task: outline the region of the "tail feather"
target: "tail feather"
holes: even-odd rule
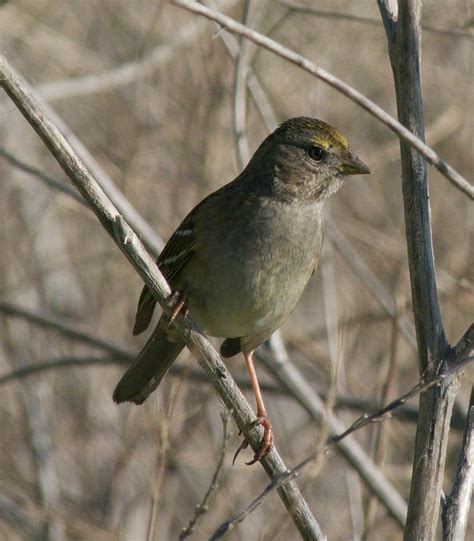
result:
[[[167,339],[166,333],[161,331],[159,322],[157,327],[148,340],[141,352],[122,377],[115,389],[113,395],[113,400],[117,403],[128,401],[141,405],[159,384],[172,364],[184,347],[183,341],[171,342]]]

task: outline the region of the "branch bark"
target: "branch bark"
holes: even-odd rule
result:
[[[27,90],[27,85],[9,64],[4,57],[0,57],[0,84],[46,145],[66,173],[84,197],[108,233],[156,296],[158,303],[167,310],[167,299],[172,292],[155,263],[137,236],[123,218],[75,153],[71,146],[45,112],[37,98]],[[192,320],[187,316],[182,322],[176,324],[176,329],[190,350],[197,358],[227,408],[233,412],[234,419],[254,451],[258,451],[263,431],[262,427],[252,427],[255,416],[250,406],[235,383],[231,375],[217,353]],[[304,540],[321,540],[326,539],[296,484],[292,481],[280,485],[279,495]],[[276,479],[288,470],[275,448],[260,462],[271,479]]]
[[[443,503],[442,522],[443,520],[443,541],[455,541],[464,539],[469,512],[474,480],[474,387],[472,387],[469,408],[464,436],[459,457],[455,479],[452,490]]]
[[[426,166],[424,158],[401,139],[402,184],[409,265],[415,324],[418,348],[419,373],[428,377],[445,372],[451,349],[446,341],[438,300],[432,243],[429,200]],[[421,395],[409,505],[404,537],[405,541],[417,539],[432,540],[436,533],[450,419],[457,389],[455,377],[451,376]],[[420,70],[421,54],[421,35],[420,30],[421,0],[399,1],[397,6],[393,0],[378,0],[387,36],[389,53],[394,77],[398,114],[401,123],[419,138],[424,140],[424,125]]]

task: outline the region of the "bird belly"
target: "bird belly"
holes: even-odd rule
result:
[[[314,269],[315,261],[314,253],[305,258],[300,258],[296,265],[288,260],[275,262],[273,257],[263,257],[261,253],[259,258],[248,266],[248,259],[216,262],[212,268],[207,269],[206,278],[198,281],[201,286],[199,290],[188,287],[188,306],[191,315],[202,329],[211,336],[231,338],[266,335],[262,341],[279,328],[294,308],[302,293],[304,288]],[[196,272],[205,267],[202,265],[196,265]],[[206,286],[202,287],[203,282]]]

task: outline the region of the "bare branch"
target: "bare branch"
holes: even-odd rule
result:
[[[98,337],[86,332],[77,329],[76,327],[50,315],[44,313],[40,313],[0,299],[0,311],[13,316],[23,318],[37,325],[55,330],[70,338],[80,341],[87,344],[92,347],[97,347],[112,353],[120,359],[124,359],[128,361],[134,356],[134,351],[118,344]]]
[[[394,393],[395,387],[398,375],[398,341],[399,335],[398,320],[401,314],[399,310],[396,315],[392,320],[391,337],[388,364],[388,368],[381,394],[381,404],[387,403],[389,399]],[[385,459],[387,449],[388,437],[387,424],[380,424],[375,436],[374,449],[374,463],[382,470]],[[374,523],[377,507],[377,501],[372,495],[368,500],[365,514],[364,539],[369,539],[370,531]]]
[[[467,525],[474,480],[474,386],[471,391],[470,401],[463,440],[460,452],[455,479],[451,493],[445,499],[443,503],[442,519],[443,521],[443,541],[455,541],[464,539]]]
[[[449,346],[446,340],[439,305],[433,255],[426,162],[405,141],[401,141],[402,183],[407,244],[415,324],[418,348],[418,361],[420,374],[436,375],[444,372],[444,365],[449,355]],[[409,505],[404,539],[434,539],[436,531],[451,413],[457,391],[455,379],[447,376],[441,385],[421,395]],[[421,45],[420,21],[421,17],[421,0],[409,2],[398,2],[398,12],[393,1],[381,0],[379,4],[385,26],[391,63],[394,76],[399,120],[414,133],[424,140],[424,120],[420,73]]]
[[[94,357],[90,356],[85,356],[83,357],[65,357],[57,359],[37,362],[20,367],[5,375],[0,376],[0,386],[13,381],[26,378],[39,373],[60,368],[69,368],[96,365],[119,364],[124,364],[130,361],[118,360],[117,356]]]
[[[45,102],[38,101],[45,115],[52,120],[58,130],[67,141],[68,145],[72,147],[84,166],[93,173],[101,189],[105,192],[112,202],[131,225],[139,234],[144,243],[152,254],[156,256],[160,252],[164,245],[162,240],[134,207],[83,144],[70,129],[57,113]],[[34,93],[32,87],[23,79],[23,87],[27,93]],[[42,122],[39,118],[35,121]]]
[[[16,73],[4,58],[0,58],[0,83],[10,97],[47,146],[87,201],[110,236],[153,292],[161,306],[166,309],[171,290],[153,260],[145,250],[139,239],[129,226],[77,156],[70,145],[42,108],[38,101],[27,88],[24,82]],[[258,450],[262,438],[263,428],[251,426],[255,416],[250,406],[236,385],[231,375],[217,353],[192,320],[187,316],[183,321],[175,324],[176,329],[181,337],[199,361],[226,407],[232,410],[234,419],[254,451]],[[279,494],[301,535],[305,539],[322,540],[324,536],[307,503],[295,483],[292,481],[280,487]],[[288,470],[274,447],[261,462],[269,477],[275,478]]]
[[[86,75],[55,81],[41,85],[38,90],[46,101],[54,101],[77,96],[85,96],[102,92],[108,92],[147,78],[151,75],[161,66],[172,59],[178,49],[191,43],[206,29],[204,25],[196,20],[186,25],[178,27],[172,38],[167,42],[159,45],[145,54],[143,58],[122,64],[112,69],[94,74]],[[220,0],[219,9],[226,9],[236,3],[236,0]]]
[[[279,0],[279,3],[287,7],[290,11],[314,15],[321,18],[346,21],[360,23],[376,27],[380,27],[380,20],[376,18],[341,12],[329,11],[316,8],[312,6],[301,4],[292,0]],[[464,38],[472,40],[473,36],[469,31],[462,28],[445,28],[422,24],[422,30],[438,34],[456,37]]]
[[[82,205],[88,207],[84,200],[78,192],[62,182],[47,175],[37,168],[24,162],[10,153],[6,150],[0,147],[0,155],[2,156],[15,167],[41,180],[49,187],[59,191],[71,197]]]
[[[247,77],[247,86],[258,110],[269,132],[270,132],[277,128],[278,122],[274,112],[258,79],[251,68],[249,66]],[[239,54],[240,49],[237,41],[232,35],[225,32],[218,32],[218,36],[222,41],[227,51],[233,59],[237,59]],[[215,6],[213,2],[207,1],[206,3],[215,9]],[[219,25],[215,22],[216,28],[220,29]]]
[[[472,199],[474,199],[474,187],[468,181],[446,162],[439,157],[437,153],[384,110],[358,91],[307,59],[275,41],[216,11],[208,8],[192,0],[169,0],[174,4],[205,17],[218,23],[229,31],[244,36],[264,48],[300,67],[305,71],[325,82],[356,103],[392,130],[401,139],[407,142],[412,146],[444,175],[450,181]]]
[[[223,424],[223,439],[219,459],[217,464],[210,484],[200,504],[196,506],[195,512],[193,517],[186,528],[184,528],[180,534],[179,539],[181,541],[192,534],[199,518],[208,511],[209,502],[218,488],[219,486],[219,479],[224,463],[227,448],[227,444],[232,434],[228,426],[231,412],[227,411],[221,415]]]
[[[328,234],[334,242],[336,246],[348,264],[360,279],[373,293],[388,314],[393,318],[397,316],[397,311],[396,302],[384,286],[378,279],[365,262],[358,252],[352,246],[332,221],[328,221],[327,228]],[[412,347],[416,348],[416,338],[413,325],[405,315],[397,319],[397,323],[402,333]]]
[[[447,371],[428,380],[421,379],[415,386],[406,393],[379,410],[371,414],[365,414],[355,421],[350,427],[340,434],[332,437],[328,440],[323,450],[326,452],[334,445],[341,442],[350,435],[371,423],[380,422],[390,416],[391,412],[397,408],[407,400],[440,384],[447,378],[451,377],[468,363],[474,360],[474,357],[468,357],[457,364],[451,366]],[[227,532],[237,524],[243,521],[247,516],[258,508],[266,497],[274,490],[289,479],[293,479],[299,476],[301,471],[307,466],[318,459],[321,450],[317,450],[302,461],[292,469],[285,472],[279,477],[271,482],[244,510],[234,517],[228,520],[217,529],[211,539],[217,539]]]
[[[240,47],[238,46],[235,67],[234,91],[233,100],[233,125],[235,134],[239,169],[244,169],[250,158],[250,153],[246,130],[247,104],[247,94],[248,80],[250,71],[250,65],[255,48],[254,44],[248,40],[242,40]],[[251,27],[258,26],[265,12],[267,4],[266,0],[247,0],[245,18],[245,25]]]
[[[359,444],[354,439],[346,439],[337,442],[338,450],[357,472],[363,481],[378,498],[392,516],[402,527],[405,522],[407,504],[399,493],[383,474]],[[291,362],[278,362],[272,356],[264,355],[261,349],[256,352],[258,357],[271,372],[283,388],[297,400],[314,419],[323,418],[327,424],[329,431],[332,435],[338,434],[344,430],[344,425],[340,419],[326,409],[325,404],[312,387]]]

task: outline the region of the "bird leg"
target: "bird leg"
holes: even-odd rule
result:
[[[273,436],[272,426],[267,416],[265,407],[259,385],[253,362],[253,351],[249,352],[243,352],[244,356],[251,381],[256,400],[257,410],[257,419],[252,423],[252,427],[259,425],[263,426],[264,432],[260,448],[255,454],[252,460],[246,463],[247,465],[251,465],[255,463],[265,456],[270,450],[273,444],[274,439]],[[248,446],[248,442],[245,439],[239,447],[234,457],[233,463],[240,451]]]
[[[167,327],[172,326],[171,325],[175,320],[182,311],[185,316],[187,311],[185,306],[186,300],[186,293],[179,290],[175,290],[171,295],[171,311],[169,316],[168,321]]]

